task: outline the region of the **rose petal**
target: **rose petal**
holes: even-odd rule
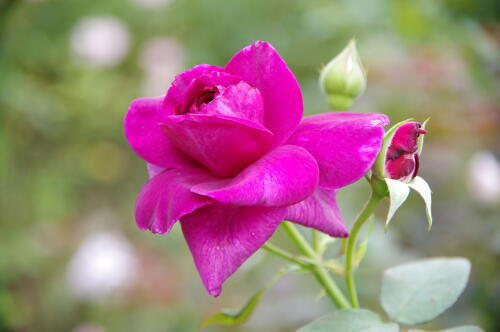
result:
[[[159,125],[167,116],[162,111],[162,107],[163,97],[155,98],[141,98],[133,101],[125,118],[125,135],[131,146],[139,156],[148,162],[162,167],[173,168],[185,167],[193,164],[190,158],[172,144],[162,131]]]
[[[225,90],[225,88],[238,83],[243,80],[239,77],[228,73],[217,71],[213,71],[211,72],[197,77],[193,79],[184,91],[184,94],[182,104],[178,105],[175,114],[182,114],[187,113],[196,101],[196,100],[204,91],[211,90]]]
[[[417,165],[418,155],[413,153],[405,153],[394,159],[386,159],[385,170],[387,177],[393,179],[397,179],[404,182],[411,180],[418,169],[416,169]]]
[[[299,224],[305,226],[314,228],[333,237],[347,237],[349,234],[336,202],[335,194],[335,190],[324,189],[318,188],[313,194],[303,201],[287,207],[287,210],[285,219]]]
[[[183,232],[202,280],[208,292],[213,296],[219,296],[222,284],[241,264],[264,244],[272,235],[283,219],[285,212],[285,208],[269,208],[256,206],[250,207],[240,207],[218,203],[214,203],[181,218],[181,224]]]
[[[244,82],[240,82],[231,86],[226,89],[212,101],[207,104],[203,104],[198,113],[207,114],[219,114],[244,119],[261,124],[264,122],[264,104],[262,96],[258,89]]]
[[[259,41],[246,47],[240,51],[230,60],[226,66],[227,72],[240,76],[247,82],[259,89],[262,94],[266,111],[265,116],[264,126],[273,132],[275,136],[274,146],[279,146],[291,135],[300,122],[303,112],[303,103],[300,88],[296,79],[284,61],[269,43]]]
[[[150,179],[143,188],[137,199],[136,206],[136,222],[138,227],[142,230],[150,229],[153,233],[168,233],[175,222],[181,217],[201,207],[213,202],[210,198],[198,195],[189,191],[192,186],[201,182],[209,181],[215,179],[200,169],[192,168],[184,168],[178,169],[167,170]]]
[[[175,110],[178,105],[182,105],[189,86],[195,78],[215,72],[224,72],[224,68],[219,67],[206,64],[200,64],[176,76],[174,81],[168,90],[164,100],[164,108],[168,115],[172,115],[175,114]]]
[[[319,187],[335,189],[348,185],[356,181],[361,177],[371,168],[380,149],[384,133],[383,127],[389,123],[387,116],[382,114],[368,114],[334,112],[305,117],[300,125],[287,143],[297,145],[305,148],[316,158],[320,171]]]
[[[267,152],[274,136],[269,130],[255,123],[246,120],[218,115],[190,114],[175,116],[170,116],[162,127],[163,131],[176,146],[218,175],[224,177],[232,176]]]
[[[150,179],[166,170],[166,168],[149,163],[146,163],[147,172]]]
[[[418,139],[420,132],[421,124],[417,122],[408,122],[399,127],[395,132],[387,152],[387,158],[394,159],[405,153],[416,153],[418,149]]]
[[[285,145],[273,150],[245,169],[233,179],[204,183],[194,186],[191,190],[196,193],[210,197],[220,202],[241,205],[281,206],[294,204],[303,200],[309,196],[317,186],[319,173],[316,161],[305,149],[295,146]]]

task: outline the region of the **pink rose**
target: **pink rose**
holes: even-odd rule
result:
[[[356,181],[370,169],[380,149],[384,132],[382,127],[390,122],[381,114],[329,113],[302,118],[303,106],[300,88],[294,76],[283,60],[269,43],[259,41],[238,52],[224,68],[208,65],[199,65],[177,76],[165,97],[137,99],[133,101],[125,119],[125,133],[130,144],[139,156],[148,162],[150,178],[137,198],[136,215],[137,225],[141,229],[164,234],[179,220],[201,278],[209,293],[214,296],[220,295],[222,284],[243,262],[266,242],[284,219],[315,228],[332,236],[345,237],[348,233],[335,201],[336,190]]]

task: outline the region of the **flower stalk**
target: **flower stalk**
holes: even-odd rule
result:
[[[311,233],[312,241],[312,246],[314,251],[318,254],[320,253],[320,234],[316,229],[312,229]]]
[[[346,276],[346,283],[351,304],[353,308],[359,308],[359,303],[354,276],[354,272],[356,241],[362,227],[374,211],[380,201],[384,197],[373,191],[367,203],[355,222],[352,229],[349,237],[347,241],[346,258],[345,272]]]
[[[300,258],[294,257],[294,255],[270,243],[265,244],[261,247],[268,252],[286,260],[287,260],[301,267],[302,268],[308,268],[310,264],[309,263],[302,260]]]
[[[310,270],[329,296],[333,303],[340,309],[349,308],[351,307],[348,301],[338,286],[323,266],[321,259],[292,223],[285,221],[283,221],[282,226],[290,238],[304,255],[312,259],[315,263],[310,266],[309,269]]]

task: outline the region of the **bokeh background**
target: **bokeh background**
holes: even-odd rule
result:
[[[167,237],[136,230],[133,215],[135,197],[147,177],[144,164],[129,148],[123,134],[123,117],[132,98],[159,95],[164,93],[175,75],[200,62],[223,66],[238,49],[259,39],[273,43],[302,84],[306,114],[329,111],[317,84],[319,70],[354,36],[368,72],[368,91],[353,105],[356,112],[385,112],[396,122],[411,117],[421,120],[431,117],[420,173],[433,186],[435,225],[428,234],[422,202],[415,193],[396,215],[393,226],[384,234],[380,218],[375,223],[367,257],[357,274],[360,285],[362,303],[373,310],[381,310],[377,300],[383,268],[411,259],[432,256],[465,256],[473,262],[470,284],[456,306],[426,328],[440,328],[454,325],[478,323],[488,332],[500,331],[500,102],[500,2],[493,0],[316,0],[233,0],[0,0],[0,331],[100,332],[123,331],[194,331],[203,318],[225,307],[238,307],[281,268],[283,262],[262,252],[255,255],[225,285],[223,294],[214,300],[203,289],[178,227]],[[206,331],[290,331],[319,316],[332,311],[332,307],[309,275],[291,274],[272,287],[249,322],[238,328],[207,328]],[[366,198],[369,186],[363,180],[339,193],[343,215],[350,224]],[[274,242],[290,246],[279,231]],[[381,205],[377,216],[384,216],[387,203]],[[338,245],[329,255],[338,253]]]

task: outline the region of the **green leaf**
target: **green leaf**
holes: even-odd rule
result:
[[[413,329],[408,331],[411,332],[483,332],[485,331],[480,328],[475,326],[460,326],[462,327],[457,327],[449,329],[436,331],[428,331],[417,329]]]
[[[418,143],[418,155],[420,155],[422,151],[424,142],[424,135],[419,135],[417,145]],[[421,129],[425,129],[427,124],[430,119],[431,118],[428,118],[422,123],[421,128]]]
[[[397,324],[391,323],[383,323],[377,315],[369,310],[359,309],[343,309],[337,311],[330,315],[321,318],[299,329],[297,332],[398,332],[399,328]]]
[[[232,312],[224,311],[213,315],[204,319],[200,326],[205,327],[211,325],[218,325],[231,326],[241,324],[248,320],[260,301],[261,296],[265,293],[265,290],[261,290],[249,299],[243,308],[236,312]]]
[[[460,326],[462,327],[457,327],[440,331],[438,332],[483,332],[485,331],[476,326]]]
[[[295,269],[291,267],[289,269],[279,272],[265,287],[260,290],[250,298],[244,306],[238,311],[223,311],[206,318],[201,322],[200,327],[205,327],[211,325],[215,325],[232,326],[241,324],[247,321],[256,308],[260,301],[262,295],[275,283],[285,274]]]
[[[432,228],[433,219],[432,221],[432,210],[431,212],[432,204],[432,198],[431,196],[432,192],[427,182],[421,177],[417,176],[408,184],[411,188],[418,192],[423,199],[426,207],[426,213],[428,224],[428,231]]]
[[[431,258],[401,265],[391,268],[385,271],[382,283],[381,302],[384,309],[390,318],[400,323],[411,325],[422,323],[432,320],[454,304],[466,285],[470,271],[470,262],[463,258]]]
[[[410,191],[409,185],[401,181],[387,178],[384,179],[387,185],[389,192],[390,201],[390,205],[388,213],[385,224],[385,228],[387,229],[392,218],[399,207],[404,203],[408,196]]]

